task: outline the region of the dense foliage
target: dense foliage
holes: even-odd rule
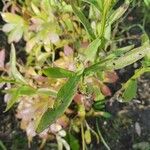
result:
[[[4,59],[1,59],[0,68],[3,72],[0,79],[0,82],[7,85],[4,91],[7,104],[6,112],[16,104],[16,117],[22,120],[20,128],[26,131],[29,142],[31,142],[33,137],[38,135],[42,140],[41,148],[46,141],[56,139],[58,143],[58,148],[62,149],[63,145],[67,149],[79,149],[79,141],[74,137],[72,133],[81,131],[82,141],[82,148],[85,149],[86,145],[91,143],[91,133],[95,136],[99,143],[99,135],[107,149],[109,149],[100,132],[96,133],[88,124],[86,118],[98,116],[99,117],[110,118],[112,115],[105,111],[105,107],[106,97],[112,96],[111,89],[106,85],[109,83],[115,83],[119,78],[115,70],[120,69],[139,61],[140,67],[135,70],[134,74],[115,94],[121,102],[125,103],[130,101],[135,97],[137,88],[137,79],[144,73],[150,71],[150,45],[148,36],[145,31],[144,24],[139,26],[142,31],[141,39],[142,41],[141,46],[137,47],[132,44],[124,46],[119,46],[119,40],[118,32],[123,33],[125,29],[118,30],[121,21],[125,16],[128,8],[135,4],[135,1],[126,0],[120,5],[117,0],[77,0],[73,1],[65,0],[23,0],[3,0],[4,6],[1,14],[5,23],[1,29],[8,35],[8,42],[11,46],[10,59],[9,63],[4,64]],[[26,57],[25,61],[20,61],[16,58],[17,54],[15,47],[20,40],[25,44],[21,51],[26,51],[26,56],[22,54],[21,59]],[[150,6],[150,1],[146,0],[141,2],[146,12]],[[4,50],[0,50],[0,57],[4,56]],[[144,21],[147,21],[147,15]]]

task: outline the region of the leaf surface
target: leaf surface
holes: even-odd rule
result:
[[[28,86],[21,86],[23,87],[13,88],[8,90],[4,90],[4,92],[9,93],[11,95],[11,99],[8,101],[7,106],[5,112],[9,110],[19,99],[19,97],[25,95],[30,96],[36,93],[36,89],[33,88]]]
[[[73,4],[72,3],[72,8],[74,12],[81,22],[85,28],[91,38],[91,39],[95,39],[95,35],[89,22],[85,16],[80,9]]]
[[[37,128],[37,132],[41,132],[42,131],[50,125],[55,121],[56,121],[56,119],[62,115],[68,107],[72,101],[73,98],[77,90],[77,87],[81,77],[81,75],[75,75],[71,77],[68,80],[62,87],[59,91],[57,95],[56,101],[54,105],[55,105],[53,109],[48,109],[44,114],[41,119],[39,124]]]
[[[97,1],[99,0],[83,0],[83,1],[88,3],[92,5],[96,8],[97,8],[97,10],[101,11],[101,7],[99,6],[101,6],[99,2]]]
[[[5,21],[12,24],[18,24],[22,25],[22,24],[24,20],[22,19],[23,18],[18,15],[10,13],[1,13],[2,16],[4,20]]]
[[[107,63],[106,66],[107,69],[111,69],[115,70],[123,68],[131,64],[132,64],[142,58],[148,53],[150,53],[150,47],[148,46],[144,46],[142,47],[136,48],[127,53],[123,56],[118,58],[118,59],[113,60]]]
[[[127,10],[129,6],[129,3],[131,2],[126,2],[122,5],[116,10],[111,14],[110,19],[111,25],[113,23],[123,16],[123,15]]]
[[[98,38],[94,40],[88,47],[85,54],[87,59],[91,61],[92,62],[94,62],[97,52],[98,48],[101,44],[101,39]]]
[[[15,48],[13,44],[11,44],[11,48],[10,59],[10,76],[11,76],[17,81],[22,83],[23,84],[29,84],[27,82],[17,69],[16,66],[16,53]]]
[[[142,46],[134,49],[124,54],[124,55],[117,58],[115,56],[115,60],[113,57],[107,58],[102,61],[90,66],[90,67],[85,68],[84,73],[86,75],[97,72],[102,71],[111,70],[115,70],[120,69],[132,64],[137,61],[141,59],[150,53],[150,49],[149,45],[145,45],[147,46]]]
[[[131,79],[131,81],[130,79],[127,85],[123,94],[124,101],[129,101],[133,99],[136,95],[137,89],[137,80],[135,80]]]
[[[47,76],[53,78],[65,78],[72,77],[75,73],[72,71],[67,70],[62,68],[56,67],[53,67],[45,69],[44,68],[43,73]]]
[[[14,91],[11,95],[11,99],[8,101],[7,106],[5,110],[5,112],[9,110],[18,100],[19,96],[19,91],[18,90],[14,90]]]
[[[78,139],[70,133],[68,133],[67,137],[69,145],[70,145],[71,150],[80,150],[80,147]]]

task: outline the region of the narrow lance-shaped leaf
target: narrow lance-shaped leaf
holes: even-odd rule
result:
[[[133,99],[136,95],[137,89],[137,80],[135,80],[131,79],[131,81],[130,79],[126,85],[125,90],[123,94],[124,101],[129,101]]]
[[[109,19],[111,23],[111,24],[118,20],[126,11],[128,9],[129,5],[130,2],[128,2],[130,1],[126,2],[122,5],[116,10],[112,13]]]
[[[114,59],[121,56],[122,55],[126,53],[135,47],[133,46],[135,45],[131,45],[124,47],[116,49],[116,50],[109,52],[111,53],[107,56],[106,57],[105,59]]]
[[[91,38],[91,39],[95,39],[95,35],[89,22],[86,18],[84,14],[83,14],[81,10],[72,3],[72,8],[74,12],[80,20],[83,25]]]
[[[67,137],[71,150],[80,150],[80,147],[78,139],[75,137],[70,133],[68,133]]]
[[[122,90],[125,90],[123,94],[123,99],[124,97],[125,101],[130,100],[133,98],[134,98],[135,95],[137,90],[137,79],[143,74],[147,72],[150,72],[150,67],[144,67],[142,66],[141,68],[137,69],[132,77],[124,84],[123,83]]]
[[[17,82],[13,79],[5,77],[0,77],[0,83],[15,83]]]
[[[102,39],[98,38],[94,40],[88,47],[85,53],[86,57],[89,61],[94,62],[97,52],[98,48],[101,44],[101,40]]]
[[[41,88],[37,89],[37,94],[40,94],[50,96],[56,98],[57,96],[57,92],[51,89],[47,88]]]
[[[42,131],[54,122],[59,117],[63,114],[70,104],[73,98],[73,97],[77,90],[77,87],[81,77],[81,75],[75,75],[71,77],[68,80],[60,90],[57,95],[56,101],[55,103],[55,107],[52,109],[48,109],[42,117],[39,124],[37,128],[37,132],[41,132]]]
[[[31,2],[31,7],[34,13],[38,16],[40,13],[40,11],[36,5],[35,6],[33,2]]]
[[[136,48],[131,51],[127,53],[123,56],[118,58],[118,59],[111,61],[106,64],[106,69],[111,69],[115,70],[120,69],[129,65],[144,57],[147,53],[150,53],[150,49],[149,45],[147,48],[147,46],[143,46],[143,47]]]
[[[30,96],[36,93],[36,89],[33,88],[28,86],[24,86],[20,87],[7,90],[4,90],[4,92],[9,93],[11,95],[11,99],[8,101],[7,106],[5,112],[7,111],[18,101],[19,97],[25,95]]]
[[[19,88],[18,89],[20,96],[25,95],[29,96],[35,94],[37,90],[35,88],[28,86],[23,86]]]
[[[148,0],[144,0],[145,4],[149,9],[150,7],[150,1]]]
[[[1,13],[2,17],[4,20],[5,21],[12,24],[18,24],[22,25],[24,21],[21,16],[11,13]]]
[[[149,53],[150,53],[150,49],[149,44],[148,46],[144,46],[137,48],[133,49],[132,51],[128,52],[123,56],[119,56],[121,57],[115,59],[111,59],[111,58],[107,60],[107,59],[102,61],[102,62],[97,63],[87,68],[85,68],[84,73],[84,75],[86,75],[97,72],[105,70],[105,71],[108,70],[115,70],[120,69],[129,65],[132,64],[138,60],[142,58]]]
[[[5,110],[5,112],[9,110],[18,100],[19,96],[19,91],[18,90],[14,90],[14,91],[11,95],[11,99],[8,101],[7,106]]]
[[[150,72],[150,67],[142,67],[138,69],[137,69],[132,77],[124,84],[123,83],[122,90],[124,90],[123,97],[124,98],[123,101],[129,101],[133,99],[135,97],[137,89],[137,79],[143,74],[147,72]]]
[[[30,86],[29,86],[23,85],[25,86],[20,86],[16,88],[6,89],[8,90],[3,90],[4,93],[7,93],[12,94],[16,92],[17,91],[19,92],[17,93],[21,96],[25,95],[29,96],[35,94],[36,94],[36,93],[38,90]]]
[[[72,71],[67,70],[62,68],[56,67],[53,67],[45,69],[44,68],[43,73],[47,76],[53,78],[67,78],[73,76],[75,73]]]
[[[29,84],[27,82],[17,69],[16,66],[16,53],[15,48],[13,44],[11,44],[11,48],[10,59],[10,75],[17,81],[19,81],[24,84]]]
[[[101,11],[101,6],[98,2],[98,0],[83,0],[83,1],[88,3],[92,5],[96,8],[97,8],[97,10],[101,12],[102,10]]]
[[[3,150],[7,150],[7,149],[1,140],[0,141],[0,149]]]

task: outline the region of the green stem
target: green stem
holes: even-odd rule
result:
[[[111,5],[112,0],[107,0],[107,2],[104,2],[104,9],[102,15],[101,25],[100,36],[102,39],[104,36],[104,35],[106,23],[107,18],[106,18]]]
[[[81,123],[81,130],[82,142],[82,150],[85,150],[85,146],[84,133],[83,123]]]
[[[96,124],[97,130],[102,142],[107,149],[108,150],[112,150],[110,148],[105,141],[99,129],[98,125],[98,121],[96,119]]]

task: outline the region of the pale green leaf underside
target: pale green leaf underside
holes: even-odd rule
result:
[[[11,44],[11,48],[10,59],[10,76],[12,77],[17,81],[22,83],[23,84],[29,84],[27,82],[17,69],[16,66],[16,53],[15,48],[13,44]]]

